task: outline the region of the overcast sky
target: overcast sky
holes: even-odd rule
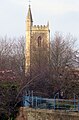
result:
[[[47,20],[48,22],[49,20],[51,33],[52,35],[56,32],[54,31],[59,31],[66,34],[68,33],[72,33],[71,34],[79,39],[79,0],[31,0],[31,9],[32,11],[34,24],[38,24],[40,25],[47,24]],[[28,0],[0,0],[0,36],[4,36],[6,35],[10,37],[18,37],[22,35],[25,35],[26,25],[25,20],[26,22],[26,18],[28,7]]]

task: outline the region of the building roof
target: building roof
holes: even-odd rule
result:
[[[27,19],[30,19],[32,23],[33,21],[32,17],[31,8],[29,4],[28,14],[27,15]]]

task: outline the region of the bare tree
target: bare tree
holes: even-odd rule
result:
[[[24,46],[25,39],[24,37],[20,37],[17,41],[17,39],[13,39],[5,37],[4,38],[0,38],[0,86],[1,84],[0,89],[0,106],[1,104],[0,113],[0,118],[4,113],[6,117],[7,115],[7,118],[2,118],[0,119],[5,119],[9,118],[13,113],[14,115],[14,111],[16,111],[16,109],[14,110],[15,99],[18,93],[18,92],[22,86],[24,81],[25,67],[24,62],[25,64],[25,59],[24,50],[25,44]]]
[[[54,90],[54,92],[60,91],[63,87],[65,90],[65,88],[67,89],[68,84],[71,84],[71,80],[73,80],[73,77],[72,79],[70,72],[71,74],[73,68],[74,70],[76,65],[77,65],[76,62],[76,52],[77,50],[75,48],[75,39],[70,35],[68,35],[65,37],[58,33],[56,33],[55,36],[54,40],[51,43],[51,47],[50,62],[50,78],[52,81],[52,86]]]
[[[9,38],[9,39],[6,37],[2,38],[0,38],[0,70],[7,69],[8,69],[9,65],[9,64],[11,53],[13,41]]]
[[[78,76],[79,74],[76,75],[77,72],[78,74],[78,70],[76,73],[76,68],[79,63],[79,54],[74,45],[75,45],[75,40],[72,36],[68,35],[65,37],[61,35],[58,33],[56,33],[53,41],[51,41],[50,48],[50,52],[47,47],[48,46],[39,46],[39,48],[33,48],[33,50],[31,54],[31,72],[30,70],[31,77],[25,77],[25,37],[21,37],[17,39],[13,39],[5,37],[6,38],[0,38],[0,82],[1,86],[0,87],[0,103],[4,105],[0,108],[0,113],[2,110],[2,108],[5,113],[7,112],[7,115],[13,111],[11,110],[15,107],[13,106],[17,103],[11,104],[13,101],[16,102],[18,102],[14,100],[16,99],[18,95],[17,94],[27,87],[27,89],[31,89],[37,92],[44,93],[45,93],[49,96],[55,95],[54,94],[54,93],[63,91],[64,93],[65,91],[66,95],[69,89],[70,91],[69,95],[71,95],[71,90],[73,93],[73,86],[75,87],[74,91],[77,91],[77,94],[79,93],[78,91],[79,91],[77,88],[76,90],[76,85],[78,86],[79,85],[78,82],[79,78]],[[75,79],[77,79],[76,83],[75,85]],[[8,104],[9,106],[5,106]],[[12,94],[13,96],[13,97],[11,96]],[[31,46],[34,47],[36,46]],[[14,89],[15,87],[15,91]]]

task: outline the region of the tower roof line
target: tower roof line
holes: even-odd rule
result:
[[[31,7],[29,3],[28,15],[27,13],[27,19],[30,19],[32,23],[33,19],[32,18]]]

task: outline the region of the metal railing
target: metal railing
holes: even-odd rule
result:
[[[79,98],[78,95],[76,100],[76,96],[75,93],[73,99],[60,99],[59,97],[59,93],[56,93],[54,96],[54,98],[48,99],[49,98],[38,97],[33,95],[33,91],[29,91],[28,93],[30,93],[23,96],[23,106],[26,107],[30,107],[38,109],[38,108],[41,109],[50,109],[59,110],[74,111],[78,111],[79,113]]]

